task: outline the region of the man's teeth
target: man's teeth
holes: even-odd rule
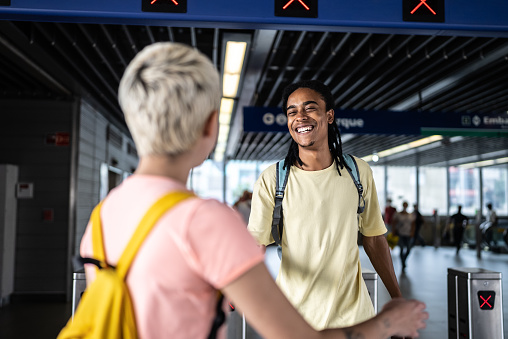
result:
[[[297,132],[300,133],[301,133],[312,130],[314,128],[311,126],[307,126],[305,127],[297,128]]]

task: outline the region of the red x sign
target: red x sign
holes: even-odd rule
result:
[[[444,4],[445,0],[402,0],[403,4],[403,21],[422,22],[445,22],[445,8]]]
[[[482,298],[484,297],[482,296],[479,297],[485,302],[479,307],[482,308],[486,303],[491,309],[492,307],[488,302],[488,300],[492,297],[490,296],[486,299]]]
[[[414,14],[415,11],[423,5],[424,5],[431,11],[433,15],[436,15],[436,12],[425,2],[428,0],[420,0],[420,3],[409,13]]]
[[[275,16],[284,17],[294,17],[317,18],[318,16],[318,0],[274,0],[274,12]]]
[[[478,291],[478,299],[481,311],[482,310],[491,310],[494,308],[495,300],[495,291]]]
[[[299,4],[300,2],[301,4],[306,10],[310,10],[310,9],[302,0],[298,0]],[[294,0],[289,0],[291,1],[287,2],[285,6],[283,6],[284,11],[290,4],[294,2]]]

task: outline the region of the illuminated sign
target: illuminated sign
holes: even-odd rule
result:
[[[11,0],[0,0],[0,6],[10,6],[11,4]]]
[[[142,0],[142,11],[147,12],[154,12],[175,13],[187,13],[187,0]]]
[[[444,0],[403,0],[403,21],[422,22],[445,22],[444,9]]]
[[[485,310],[491,310],[494,308],[495,296],[495,291],[478,291],[478,298],[480,309]]]
[[[275,16],[284,17],[299,17],[318,18],[318,0],[275,0]]]

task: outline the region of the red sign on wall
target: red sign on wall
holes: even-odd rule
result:
[[[52,134],[48,134],[46,137],[46,144],[50,145],[61,146],[69,146],[70,144],[70,133],[64,132],[59,132]]]

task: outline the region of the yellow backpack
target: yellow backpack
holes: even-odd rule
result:
[[[100,217],[100,210],[102,203],[98,204],[92,213],[91,219],[92,225],[92,238],[94,259],[84,258],[83,262],[96,264],[98,268],[95,281],[87,288],[82,297],[73,319],[71,318],[56,339],[86,338],[131,339],[138,338],[134,312],[129,291],[125,279],[133,259],[144,240],[159,218],[172,207],[181,201],[194,195],[188,192],[174,192],[166,195],[157,201],[144,216],[118,262],[116,268],[108,264],[104,253],[103,238]]]

